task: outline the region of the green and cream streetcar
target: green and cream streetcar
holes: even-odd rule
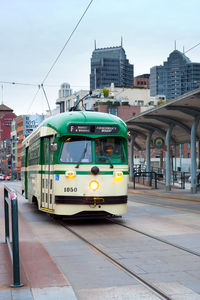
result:
[[[31,203],[36,202],[39,210],[53,214],[60,215],[73,215],[83,213],[104,213],[114,215],[120,215],[126,213],[127,199],[128,167],[127,134],[126,124],[120,119],[113,115],[95,112],[83,111],[75,111],[73,112],[63,113],[49,118],[42,123],[32,134],[23,141],[22,152],[22,167],[23,189],[25,196]]]

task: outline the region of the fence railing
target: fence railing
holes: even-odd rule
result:
[[[176,171],[172,171],[171,176],[171,184],[177,188],[183,189],[188,188],[190,183],[191,183],[191,173],[189,172]],[[163,184],[165,184],[166,178],[166,172],[164,168],[155,167],[151,166],[151,172],[156,172],[157,174],[157,182]],[[134,173],[137,172],[135,173],[145,172],[146,170],[146,166],[144,165],[139,165],[139,164],[133,166]],[[200,188],[200,172],[198,173],[197,174],[197,188]],[[148,184],[148,182],[144,183],[147,184]]]
[[[136,179],[137,181],[137,183],[148,184],[146,185],[152,186],[152,185],[154,181],[154,188],[157,189],[157,181],[158,177],[156,172],[145,172],[135,171],[133,175],[133,189],[135,189]]]
[[[20,272],[19,251],[19,244],[18,223],[18,206],[16,192],[13,190],[4,185],[4,203],[5,225],[5,241],[8,245],[9,250],[13,267],[13,284],[11,284],[11,287],[22,287],[23,285],[20,281]],[[11,222],[12,232],[12,239],[10,239],[10,224]],[[11,215],[11,221],[10,223],[9,216],[10,215]],[[10,209],[10,213],[9,212]]]

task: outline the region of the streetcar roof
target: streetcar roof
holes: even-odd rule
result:
[[[81,124],[114,125],[118,125],[119,129],[118,135],[122,136],[126,136],[127,132],[127,127],[124,121],[122,120],[118,117],[111,114],[98,112],[84,111],[74,111],[72,112],[67,112],[59,114],[58,114],[47,119],[42,122],[41,126],[46,126],[51,128],[58,132],[61,136],[68,134],[69,134],[68,129],[68,125],[71,124]]]

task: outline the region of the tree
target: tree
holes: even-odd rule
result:
[[[104,98],[108,98],[109,94],[109,90],[105,88],[102,88],[104,89],[100,91],[100,96],[103,91],[104,97]]]

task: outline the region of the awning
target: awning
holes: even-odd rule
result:
[[[198,89],[183,95],[173,100],[170,100],[165,103],[158,106],[149,110],[139,114],[125,121],[128,127],[128,129],[131,133],[135,135],[135,139],[134,144],[137,148],[141,150],[145,148],[145,142],[147,135],[148,137],[149,132],[153,132],[152,137],[153,141],[157,137],[161,137],[165,138],[167,130],[170,124],[174,124],[171,142],[177,144],[190,143],[190,137],[192,125],[196,117],[200,117],[200,87]],[[197,130],[197,140],[200,140],[200,121]]]

